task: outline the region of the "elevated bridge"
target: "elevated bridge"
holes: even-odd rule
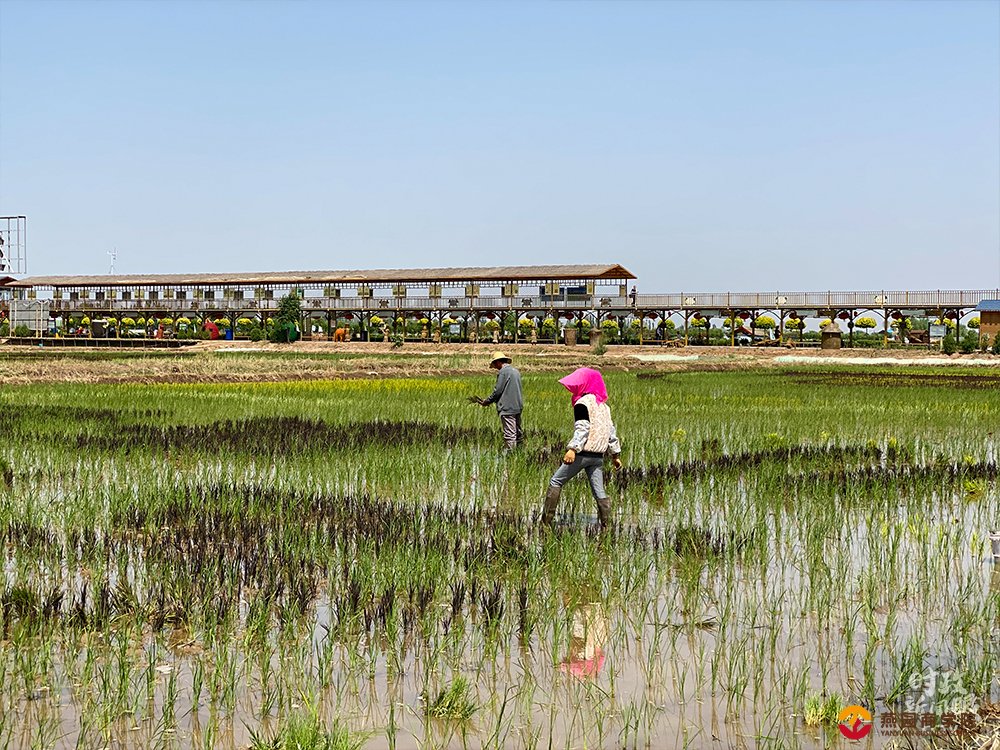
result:
[[[789,319],[838,318],[849,321],[871,313],[885,330],[890,320],[915,316],[935,316],[961,321],[985,299],[1000,299],[1000,289],[960,290],[920,290],[705,292],[639,294],[630,285],[637,277],[619,264],[572,265],[219,274],[180,274],[73,276],[40,276],[0,281],[0,314],[31,322],[30,328],[46,327],[52,321],[81,317],[118,319],[248,318],[263,325],[276,314],[281,297],[293,292],[302,298],[303,317],[323,320],[328,331],[340,325],[355,325],[365,330],[402,319],[427,318],[429,326],[460,325],[463,339],[487,321],[511,315],[537,320],[552,318],[563,324],[587,320],[593,326],[611,318],[623,323],[641,319],[651,329],[667,319],[683,324],[685,331],[692,322],[737,316],[750,323],[761,315],[772,315],[780,331]]]

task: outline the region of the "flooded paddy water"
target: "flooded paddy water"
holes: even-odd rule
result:
[[[346,748],[978,747],[994,735],[1000,693],[1000,566],[992,563],[988,534],[1000,526],[997,437],[1000,397],[993,379],[960,371],[832,372],[796,365],[795,371],[607,375],[611,406],[623,440],[625,469],[608,477],[616,525],[599,534],[585,481],[568,484],[554,532],[538,527],[542,495],[572,429],[572,411],[553,375],[525,373],[527,444],[511,457],[502,455],[496,414],[464,403],[466,396],[489,391],[490,376],[207,385],[30,385],[0,388],[0,525],[5,567],[0,587],[0,748],[280,748],[293,731],[322,728]],[[854,704],[871,713],[871,731],[852,741],[839,730],[840,711]]]

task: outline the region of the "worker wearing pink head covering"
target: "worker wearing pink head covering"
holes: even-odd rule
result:
[[[583,395],[592,394],[598,403],[605,403],[608,399],[606,387],[600,372],[592,368],[582,367],[558,381],[570,391],[572,403],[574,407]]]
[[[562,485],[581,471],[586,472],[598,509],[598,518],[603,529],[609,527],[611,519],[610,502],[604,487],[603,476],[604,454],[611,452],[614,468],[621,468],[621,446],[607,401],[607,390],[601,373],[591,368],[579,368],[559,381],[570,392],[574,413],[574,432],[559,468],[551,478],[546,496],[541,520],[544,525],[551,525],[559,502]]]

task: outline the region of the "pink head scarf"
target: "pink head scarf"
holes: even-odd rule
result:
[[[606,387],[600,372],[591,368],[581,367],[558,381],[570,391],[573,405],[585,395],[590,394],[595,396],[598,403],[604,403],[608,398]]]

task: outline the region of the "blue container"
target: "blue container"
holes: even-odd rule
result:
[[[225,334],[225,340],[230,341],[234,340],[234,332],[232,328],[227,328]]]

